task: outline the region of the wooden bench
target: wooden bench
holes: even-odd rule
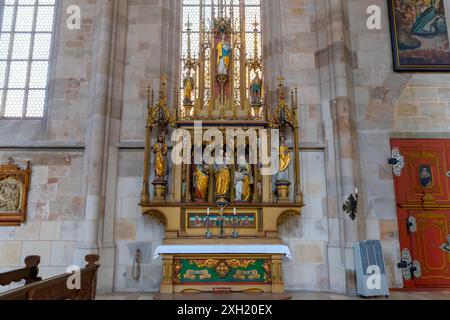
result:
[[[0,286],[7,286],[13,283],[21,282],[21,281],[25,280],[25,284],[27,285],[43,280],[38,276],[39,270],[38,266],[40,262],[40,256],[28,256],[25,260],[25,268],[15,270],[0,274]]]
[[[80,270],[81,289],[70,289],[67,284],[69,280],[73,278],[73,274],[64,274],[44,280],[40,280],[37,276],[38,268],[40,257],[37,261],[35,258],[27,260],[32,264],[24,269],[13,271],[0,275],[0,280],[4,279],[4,283],[8,284],[26,279],[29,283],[23,287],[19,288],[0,294],[0,300],[94,300],[96,295],[97,277],[99,256],[97,255],[88,255],[85,259],[87,264],[84,268]],[[34,268],[31,273],[31,268]],[[31,274],[34,276],[27,276]]]

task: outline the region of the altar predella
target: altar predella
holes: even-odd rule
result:
[[[167,81],[163,77],[156,104],[153,91],[149,89],[148,117],[146,125],[144,176],[141,198],[142,213],[158,219],[166,228],[164,247],[160,250],[163,261],[162,293],[197,292],[209,292],[218,290],[284,293],[282,270],[283,259],[288,249],[283,245],[278,233],[279,226],[292,216],[299,216],[304,205],[301,187],[297,89],[292,90],[288,100],[282,76],[279,80],[276,106],[271,105],[264,82],[262,58],[257,46],[259,34],[258,23],[254,23],[255,48],[248,54],[245,38],[245,17],[240,19],[240,25],[236,25],[233,12],[219,1],[210,29],[202,19],[199,35],[200,41],[199,55],[195,58],[191,53],[191,24],[187,23],[188,54],[183,58],[183,85],[178,94],[182,97],[177,105],[169,106],[167,100]],[[275,153],[277,166],[273,174],[263,174],[269,165],[260,159],[251,162],[255,138],[258,146],[268,144],[269,159]],[[214,141],[208,132],[215,131],[223,134],[230,129],[246,133],[225,141],[222,147],[212,147],[207,143],[194,143],[198,141]],[[180,161],[171,161],[176,150],[170,138],[173,132],[181,129],[188,133],[180,141],[185,151]],[[193,157],[199,152],[203,154],[209,152],[215,161],[199,161]],[[220,246],[222,251],[209,252],[210,246]],[[272,129],[277,132],[276,141],[271,135]],[[255,137],[250,132],[265,132]]]

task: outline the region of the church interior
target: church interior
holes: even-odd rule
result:
[[[0,300],[86,300],[179,299],[194,295],[212,300],[229,296],[237,298],[330,300],[369,297],[405,300],[450,300],[450,0],[5,0],[0,2]]]

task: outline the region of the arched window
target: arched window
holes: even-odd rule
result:
[[[233,94],[235,101],[235,105],[240,107],[242,98],[247,98],[250,82],[254,77],[256,68],[247,67],[243,71],[241,66],[246,66],[248,61],[262,61],[261,18],[261,0],[182,0],[182,28],[181,53],[182,58],[181,71],[181,88],[188,72],[190,66],[197,83],[196,88],[202,89],[204,93],[192,93],[201,100],[200,104],[207,105],[212,94],[210,85],[215,81],[209,77],[214,73],[210,70],[213,50],[210,31],[214,28],[214,21],[221,17],[232,23],[233,43],[232,64],[230,72],[232,76]],[[197,66],[203,61],[205,65],[202,69]],[[202,88],[201,80],[205,87]],[[240,48],[245,48],[245,51]]]
[[[54,29],[55,0],[4,0],[0,5],[0,118],[9,118],[22,119],[43,117],[48,83],[48,75],[52,37]]]

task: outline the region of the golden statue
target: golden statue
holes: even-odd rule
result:
[[[252,170],[250,164],[245,164],[239,166],[236,172],[235,177],[235,200],[238,201],[247,202],[251,200],[252,192],[251,186],[253,183]]]
[[[202,164],[204,165],[200,165],[196,166],[194,176],[195,196],[195,200],[198,201],[207,201],[208,199],[208,193],[210,174],[210,170],[208,165],[206,164]]]
[[[278,182],[279,181],[289,180],[288,174],[288,170],[291,163],[291,156],[290,151],[288,146],[286,146],[286,139],[283,135],[283,137],[281,137],[280,152],[279,158],[280,164],[280,169],[277,178]]]
[[[217,46],[218,60],[218,74],[221,75],[228,75],[231,59],[231,48],[230,44],[226,41],[225,36],[225,34],[222,34],[222,36],[221,40],[218,44]]]
[[[216,190],[216,196],[219,197],[228,197],[230,189],[231,177],[230,169],[226,163],[222,164],[219,164],[215,166],[215,170]],[[227,162],[227,160],[224,161]]]
[[[187,72],[184,81],[184,104],[192,104],[192,94],[195,86],[193,77],[191,76],[189,72]]]
[[[168,148],[164,141],[164,137],[165,136],[161,135],[158,137],[158,141],[157,143],[154,147],[155,161],[155,181],[164,181],[164,180],[166,173],[166,157],[168,153]]]
[[[259,78],[259,73],[257,72],[255,77],[252,81],[250,85],[250,99],[251,105],[256,106],[258,106],[262,104],[262,81],[260,77]]]

